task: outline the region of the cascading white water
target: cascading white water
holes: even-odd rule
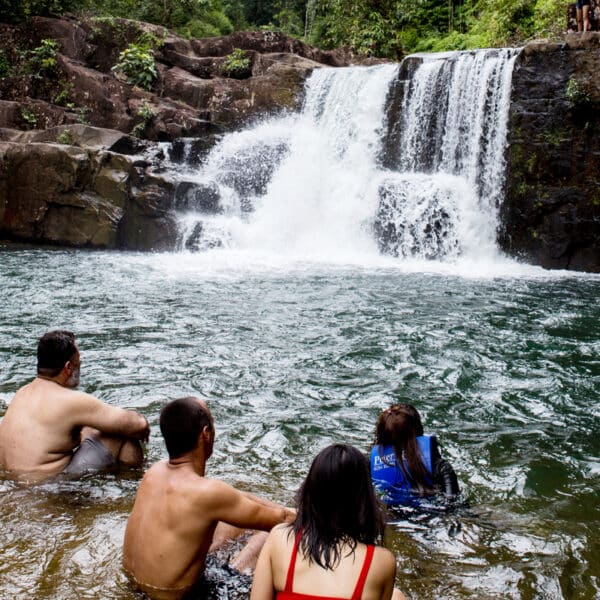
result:
[[[514,48],[468,52],[421,55],[421,63],[408,84],[402,107],[402,132],[400,144],[400,170],[404,172],[422,172],[451,175],[464,179],[472,197],[466,200],[467,188],[459,192],[463,198],[459,204],[471,214],[461,216],[461,224],[453,223],[460,236],[454,241],[463,253],[484,248],[489,252],[494,250],[497,225],[497,210],[502,198],[505,163],[504,156],[513,66],[518,53]],[[444,209],[432,196],[434,207]],[[398,208],[401,212],[405,203],[399,202]],[[473,217],[476,222],[468,223]]]
[[[315,70],[306,83],[305,103],[301,114],[272,119],[250,129],[225,136],[212,151],[193,179],[203,188],[217,187],[221,203],[216,215],[186,214],[186,247],[209,248],[220,245],[245,251],[302,259],[336,261],[376,255],[381,251],[398,256],[435,259],[495,253],[496,208],[501,194],[510,85],[515,52],[495,50],[423,56],[404,94],[398,169],[382,169],[380,160],[387,128],[386,102],[391,85],[397,81],[398,65]]]

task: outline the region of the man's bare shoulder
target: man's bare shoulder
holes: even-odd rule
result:
[[[219,507],[232,501],[240,499],[243,495],[239,491],[223,481],[219,479],[201,476],[191,470],[187,471],[178,478],[182,485],[186,486],[191,494],[195,494],[205,507]],[[168,463],[164,465],[164,469],[169,470]]]
[[[104,404],[92,395],[78,390],[62,386],[53,381],[37,378],[19,389],[14,396],[13,401],[23,398],[57,399],[73,403],[88,404]]]

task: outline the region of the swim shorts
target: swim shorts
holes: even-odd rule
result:
[[[183,600],[247,600],[251,590],[253,576],[241,573],[215,555],[208,555],[205,564],[205,569],[203,575],[185,595]]]
[[[70,475],[81,475],[86,472],[103,470],[112,467],[115,463],[112,455],[102,442],[92,437],[89,437],[84,440],[73,454],[71,461],[64,470],[63,473]]]
[[[590,0],[576,0],[576,7],[581,10],[583,7],[584,6],[590,6]]]

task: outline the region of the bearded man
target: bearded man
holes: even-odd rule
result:
[[[80,354],[73,333],[59,330],[47,332],[39,341],[37,352],[37,378],[17,391],[0,424],[0,465],[20,479],[35,481],[61,473],[76,477],[87,471],[103,469],[119,465],[134,467],[142,465],[143,454],[140,442],[148,439],[149,427],[147,420],[140,413],[109,405],[91,395],[76,390],[80,376]]]

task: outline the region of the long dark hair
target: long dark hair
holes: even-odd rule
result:
[[[303,555],[323,568],[332,569],[338,565],[342,557],[341,551],[344,543],[350,545],[350,553],[354,552],[358,543],[371,544],[382,542],[384,529],[384,518],[372,487],[367,458],[357,449],[347,444],[335,444],[324,449],[315,458],[297,496],[297,515],[292,527],[293,533],[302,535],[299,547]]]
[[[375,444],[381,446],[393,446],[397,464],[414,490],[422,494],[431,493],[431,486],[428,482],[429,474],[423,462],[416,437],[423,435],[423,427],[420,415],[414,406],[404,403],[400,403],[392,406],[382,412],[377,421],[375,433]]]

